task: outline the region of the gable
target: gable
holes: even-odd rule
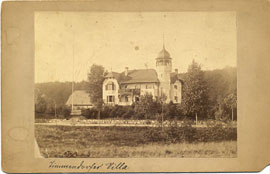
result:
[[[88,91],[82,90],[77,90],[73,92],[70,96],[66,103],[66,105],[71,105],[72,103],[72,95],[73,97],[73,104],[76,105],[91,105],[89,93],[86,92]]]
[[[170,74],[170,79],[171,77],[170,81],[171,79],[171,84],[174,84],[177,80],[181,82],[182,84],[183,82],[183,80],[181,79],[183,79],[180,74],[178,74],[174,72]]]

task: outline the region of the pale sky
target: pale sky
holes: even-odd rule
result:
[[[150,68],[155,68],[155,58],[162,49],[163,41],[163,32],[165,46],[172,58],[173,64],[173,69],[178,68],[180,72],[186,72],[189,65],[193,59],[202,65],[202,69],[207,70],[222,68],[229,66],[236,66],[237,59],[236,54],[236,16],[234,12],[131,12],[35,12],[35,82],[64,81],[72,81],[72,76],[73,54],[74,56],[75,81],[87,80],[87,74],[91,65],[96,64],[102,65],[109,71],[123,72],[125,67],[129,67],[129,69],[139,69],[146,68],[145,63]]]

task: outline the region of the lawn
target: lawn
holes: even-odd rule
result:
[[[185,134],[187,136],[191,136],[194,138],[180,136],[172,134],[172,130],[166,130],[162,131],[158,128],[142,127],[99,127],[61,126],[55,126],[35,125],[35,134],[41,153],[44,157],[55,158],[62,158],[66,157],[75,158],[90,158],[137,157],[199,157],[203,158],[210,157],[237,157],[236,129],[220,131],[212,131],[207,128],[201,129],[195,131],[192,129],[193,134],[189,134],[181,129],[173,129],[173,133]],[[215,132],[217,138],[215,142],[210,138],[214,135],[208,135],[211,132]],[[225,134],[230,136],[221,136]]]

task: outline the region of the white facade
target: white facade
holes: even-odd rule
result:
[[[171,88],[171,78],[172,66],[172,62],[169,53],[166,51],[164,47],[163,46],[163,50],[161,51],[156,59],[156,69],[158,76],[159,82],[160,80],[159,89],[159,95],[165,95],[167,99],[166,98],[166,102],[168,102],[172,99],[170,98]]]
[[[129,72],[128,68],[122,73],[111,72],[106,75],[103,84],[103,100],[105,104],[114,105],[130,105],[135,102],[139,100],[140,96],[147,94],[150,94],[154,97],[166,96],[166,103],[169,103],[171,101],[174,103],[181,103],[182,97],[182,80],[180,80],[178,72],[172,72],[172,59],[169,54],[163,46],[163,49],[158,55],[156,59],[156,70],[152,69],[130,70]]]
[[[107,103],[108,104],[118,104],[119,102],[118,92],[120,88],[119,89],[119,85],[116,79],[112,77],[105,79],[103,83],[103,101]]]
[[[170,95],[170,100],[174,103],[181,103],[182,95],[182,84],[181,82],[177,80],[174,84],[171,84],[170,91],[171,92]]]

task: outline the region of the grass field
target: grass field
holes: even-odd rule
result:
[[[148,134],[155,132],[154,136],[161,134],[157,130],[152,128],[132,127],[101,127],[100,129],[96,127],[88,127],[56,126],[35,125],[35,134],[41,152],[44,157],[55,158],[67,157],[74,158],[99,158],[128,157],[202,157],[200,158],[212,157],[216,158],[221,157],[237,157],[237,144],[235,138],[221,140],[214,142],[212,140],[200,142],[175,141],[174,143],[169,142],[166,138],[162,140],[158,140],[149,138]]]

